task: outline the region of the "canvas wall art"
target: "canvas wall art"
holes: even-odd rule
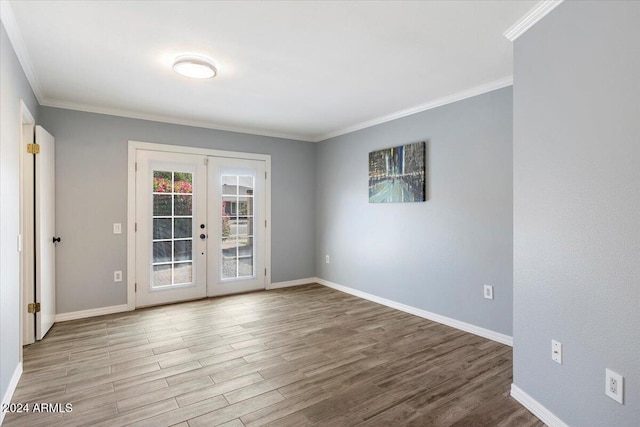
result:
[[[369,203],[420,202],[425,201],[425,142],[419,142],[375,151],[369,153]]]

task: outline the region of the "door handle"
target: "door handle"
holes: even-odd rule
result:
[[[207,237],[207,235],[203,233],[204,234],[200,234],[200,238],[203,240],[205,240]]]
[[[52,240],[54,244],[58,243],[62,240],[61,239],[60,237],[56,237],[54,236]]]

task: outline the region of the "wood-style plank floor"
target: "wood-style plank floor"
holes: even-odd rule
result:
[[[438,426],[540,426],[544,425],[509,396],[512,366],[511,348],[476,336],[315,284],[286,289],[215,298],[56,324],[43,341],[24,348],[24,372],[12,400],[17,403],[72,403],[72,413],[7,413],[5,426],[213,426]]]

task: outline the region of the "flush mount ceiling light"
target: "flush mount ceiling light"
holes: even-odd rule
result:
[[[174,71],[179,74],[190,78],[201,79],[206,79],[215,77],[217,74],[217,69],[212,60],[206,57],[198,55],[182,55],[177,57],[174,63],[173,68]]]

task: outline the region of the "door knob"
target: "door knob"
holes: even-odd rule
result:
[[[203,229],[205,228],[205,224],[200,224],[200,228]]]
[[[56,237],[54,236],[52,240],[54,244],[58,243],[62,240],[61,239],[60,237]]]
[[[200,234],[200,238],[203,240],[205,240],[207,237],[207,235],[203,233],[204,234]]]

